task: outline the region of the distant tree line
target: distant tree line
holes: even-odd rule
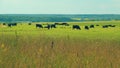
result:
[[[57,14],[59,15],[55,14],[0,14],[0,20],[1,22],[5,22],[20,21],[24,21],[39,22],[71,22],[75,21],[73,22],[86,21],[98,21],[105,20],[103,21],[107,20],[105,21],[110,20],[120,20],[120,15],[94,15],[96,14],[90,15],[78,15],[80,14],[76,15],[71,15],[67,14],[69,15],[63,15],[65,14],[61,15]],[[71,18],[81,18],[81,20],[74,20]]]

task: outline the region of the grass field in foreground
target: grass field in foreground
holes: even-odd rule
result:
[[[29,25],[23,23],[22,25],[20,24],[17,26],[11,28],[7,27],[2,27],[4,26],[0,25],[0,68],[120,68],[120,21],[112,21],[104,22],[106,21],[102,21],[100,22],[90,22],[86,23],[86,22],[79,23],[74,22],[70,22],[70,26],[58,26],[56,27],[58,28],[49,30],[44,28],[43,29],[35,28],[35,24]],[[84,25],[89,25],[91,24],[98,24],[101,26],[95,26],[95,28],[89,30],[85,30],[84,27]],[[80,25],[82,30],[72,30],[72,24],[76,24]],[[117,26],[113,28],[102,28],[102,24],[103,26],[105,24],[112,24]]]

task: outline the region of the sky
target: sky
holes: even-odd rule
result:
[[[0,0],[0,14],[120,14],[120,0]]]

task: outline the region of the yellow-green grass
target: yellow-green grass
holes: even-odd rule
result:
[[[56,27],[58,28],[49,30],[45,28],[41,29],[35,27],[35,24],[29,25],[23,23],[22,25],[20,24],[17,26],[11,28],[9,27],[2,27],[2,25],[1,24],[0,31],[0,68],[120,68],[120,21],[97,21],[95,22],[69,22],[70,24],[70,26],[58,26]],[[91,24],[99,24],[100,26],[95,26],[95,28],[89,30],[85,30],[84,27],[85,25],[89,25]],[[72,27],[73,24],[76,24],[81,26],[81,30],[73,30]],[[116,27],[104,28],[102,28],[102,24],[103,26],[105,24],[111,24],[116,25]],[[50,22],[45,22],[48,23]]]

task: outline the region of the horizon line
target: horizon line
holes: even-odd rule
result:
[[[107,14],[104,13],[103,14],[101,13],[97,13],[93,14],[91,13],[79,14],[75,13],[71,14],[63,14],[59,13],[61,14],[56,14],[52,13],[54,14],[48,13],[44,14],[46,13],[42,14],[41,12],[41,15],[120,15],[120,14],[113,14],[112,13],[110,14],[105,13]],[[14,14],[25,15],[23,14],[27,15],[32,14],[39,15],[39,13],[16,13]],[[8,14],[3,14],[5,15],[9,14],[10,15],[13,13],[6,13]],[[2,15],[1,12],[0,15]]]

